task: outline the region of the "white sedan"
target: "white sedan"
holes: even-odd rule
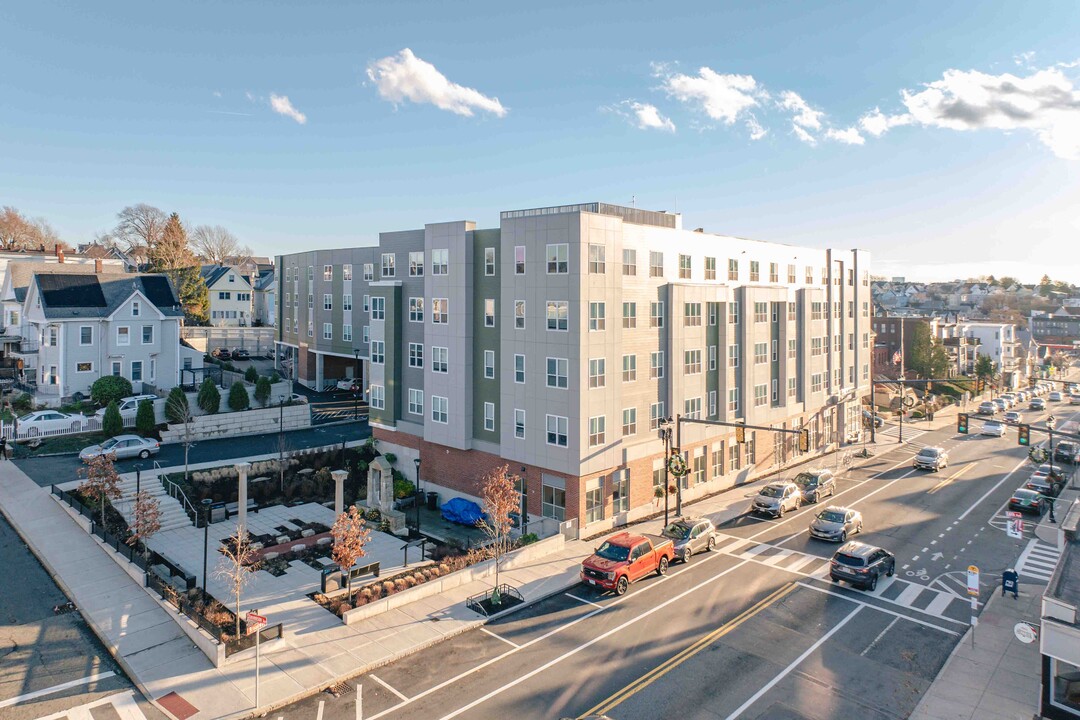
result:
[[[75,432],[83,429],[86,423],[86,416],[64,413],[53,410],[44,410],[29,413],[17,419],[17,427],[19,436],[38,436],[51,433],[59,434],[68,431]]]
[[[1006,433],[1006,428],[1003,423],[996,421],[988,421],[983,424],[980,434],[990,436],[1003,437]]]
[[[83,449],[80,453],[79,458],[84,461],[104,455],[113,455],[116,459],[131,458],[137,457],[145,459],[159,452],[160,446],[158,441],[141,437],[136,435],[121,435],[109,439],[99,445],[93,445]]]

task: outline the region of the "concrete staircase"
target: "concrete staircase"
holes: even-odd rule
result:
[[[158,501],[160,510],[160,528],[159,533],[183,527],[191,527],[192,523],[184,509],[182,502],[170,496],[159,480],[155,472],[144,472],[142,475],[140,489],[149,494]],[[120,488],[122,494],[121,498],[113,502],[114,507],[120,512],[130,525],[134,525],[134,511],[136,491],[136,480],[134,476],[121,481]]]

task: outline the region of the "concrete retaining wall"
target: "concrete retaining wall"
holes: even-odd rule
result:
[[[304,403],[279,408],[275,407],[252,410],[203,415],[194,418],[191,424],[193,439],[219,438],[270,433],[275,433],[281,429],[290,430],[309,428],[311,424],[310,406]],[[183,424],[171,424],[161,434],[163,444],[177,443],[184,440],[185,429]]]

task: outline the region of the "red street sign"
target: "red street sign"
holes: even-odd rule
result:
[[[246,622],[248,625],[255,624],[261,624],[265,625],[267,622],[267,618],[264,616],[258,615],[249,611],[246,616]]]
[[[1005,516],[1012,519],[1021,518],[1022,514],[1017,511],[1006,511]]]

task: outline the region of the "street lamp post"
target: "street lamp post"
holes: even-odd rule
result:
[[[672,429],[666,424],[671,421],[669,420],[662,420],[659,429],[659,435],[664,445],[663,468],[663,487],[665,528],[669,523],[669,471],[668,467],[669,463],[670,445]]]
[[[420,508],[423,499],[423,495],[420,486],[420,474],[421,460],[419,456],[417,456],[414,461],[416,470],[416,490],[415,499],[417,511],[416,512],[416,526],[418,537],[420,534],[421,525],[420,512]]]
[[[136,496],[137,498],[141,490],[141,464],[135,464],[136,478]]]
[[[528,510],[527,487],[527,476],[526,465],[521,466],[521,495],[522,535],[528,534]]]
[[[208,583],[207,574],[208,552],[208,530],[210,522],[210,508],[213,501],[209,498],[204,498],[201,502],[203,510],[204,534],[204,552],[202,582],[202,600],[204,608],[207,603],[207,587]]]
[[[283,394],[279,399],[279,465],[279,492],[284,492],[284,452],[285,446],[283,426],[283,413],[285,398]]]

